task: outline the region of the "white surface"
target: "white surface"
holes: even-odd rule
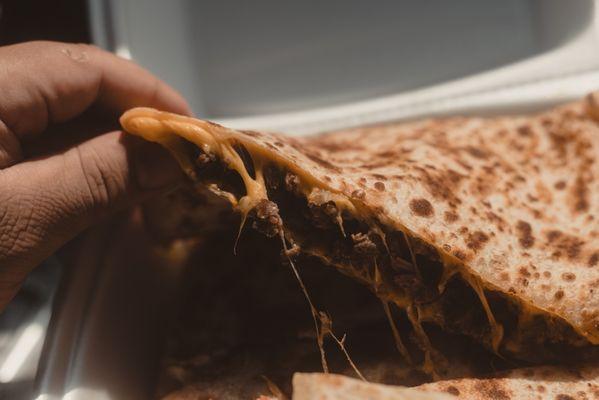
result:
[[[367,2],[359,1],[321,1],[285,2],[270,0],[258,2],[177,0],[166,2],[158,0],[92,0],[93,9],[104,9],[104,18],[94,19],[94,36],[97,43],[130,57],[149,68],[181,91],[190,102],[196,114],[234,127],[276,130],[296,134],[309,133],[349,126],[442,113],[493,111],[497,109],[492,97],[500,93],[502,107],[511,102],[515,109],[523,103],[522,98],[535,98],[536,105],[547,105],[579,96],[597,87],[593,72],[599,69],[597,30],[594,1],[528,0],[392,1]],[[113,35],[106,35],[103,23],[111,20]]]

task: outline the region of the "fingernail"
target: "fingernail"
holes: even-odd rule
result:
[[[135,149],[135,171],[137,182],[140,188],[146,190],[155,190],[170,187],[182,180],[183,176],[181,169],[172,155],[163,147],[155,143],[148,142],[144,142]]]

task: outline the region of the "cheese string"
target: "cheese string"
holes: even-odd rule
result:
[[[368,382],[351,358],[345,346],[346,334],[340,339],[335,335],[332,329],[332,320],[326,313],[318,311],[314,305],[310,297],[307,289],[296,267],[288,253],[286,242],[282,229],[280,236],[285,254],[295,277],[298,282],[309,305],[313,320],[317,337],[317,342],[321,358],[321,364],[325,373],[329,373],[324,346],[324,338],[326,334],[330,335],[340,348],[351,367],[360,379],[366,382]]]
[[[317,341],[321,357],[321,362],[323,370],[327,374],[329,371],[323,344],[323,338],[318,321],[318,313],[309,295],[306,287],[300,275],[299,274],[295,265],[288,254],[288,250],[285,239],[283,231],[282,230],[280,236],[283,246],[284,252],[289,262],[294,275],[299,284],[306,299],[309,305],[313,320],[317,337]]]

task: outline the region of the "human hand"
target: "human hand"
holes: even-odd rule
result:
[[[181,172],[169,155],[157,145],[123,135],[119,130],[96,132],[101,124],[118,127],[118,115],[130,107],[147,106],[189,115],[189,108],[181,96],[148,72],[130,62],[88,45],[47,42],[31,42],[0,48],[0,311],[9,302],[31,270],[79,232],[110,213],[172,188],[181,178]]]

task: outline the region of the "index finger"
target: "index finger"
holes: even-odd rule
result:
[[[146,70],[129,61],[90,45],[52,42],[32,42],[0,48],[0,85],[3,94],[0,98],[0,120],[18,139],[42,132],[50,123],[66,121],[80,114],[96,103],[116,113],[120,113],[135,106],[148,106],[184,114],[191,114],[188,105],[178,93]]]

